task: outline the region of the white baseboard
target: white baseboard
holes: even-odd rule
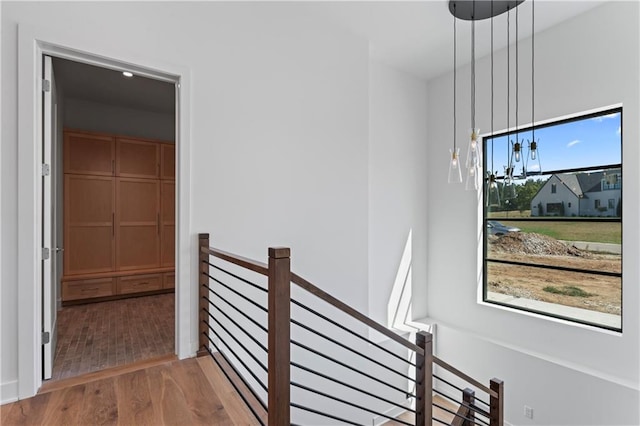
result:
[[[18,401],[18,380],[12,381],[0,384],[0,405],[8,403]]]

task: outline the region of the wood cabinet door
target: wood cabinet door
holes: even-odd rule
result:
[[[64,182],[64,232],[65,236],[64,275],[69,275],[106,272],[113,271],[115,266],[114,249],[115,245],[114,226],[114,207],[115,199],[113,178],[109,177],[66,174]]]
[[[175,181],[162,181],[161,186],[161,267],[167,267],[174,266],[175,262]]]
[[[161,153],[161,179],[175,180],[175,144],[168,144],[164,143],[160,145]]]
[[[110,176],[114,175],[115,147],[115,138],[108,136],[80,132],[64,131],[64,173],[83,174]]]
[[[153,178],[157,179],[160,175],[160,152],[159,143],[144,141],[134,139],[116,138],[116,175],[122,177]]]
[[[160,267],[160,181],[156,180],[129,178],[116,178],[116,203],[118,207],[115,220],[116,224],[116,269],[120,271]]]

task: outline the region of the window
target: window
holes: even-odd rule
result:
[[[622,331],[622,253],[622,107],[547,123],[535,128],[537,155],[532,159],[530,142],[533,136],[532,128],[520,129],[516,132],[484,136],[484,170],[492,170],[496,177],[499,199],[489,197],[489,188],[485,188],[484,220],[486,225],[483,248],[484,261],[483,300],[489,303],[618,331]],[[509,164],[511,150],[515,140],[521,141],[522,151],[520,162]],[[506,173],[510,170],[517,171],[512,177]]]

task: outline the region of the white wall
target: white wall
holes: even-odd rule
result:
[[[213,245],[264,261],[269,245],[289,245],[292,249],[292,265],[299,273],[363,311],[367,312],[368,186],[368,87],[369,50],[366,42],[328,26],[283,4],[169,3],[2,3],[2,78],[5,90],[2,97],[2,253],[15,253],[17,245],[17,90],[17,22],[74,33],[79,40],[90,40],[108,52],[118,45],[127,56],[141,51],[148,57],[191,69],[191,129],[192,233],[194,241],[198,232],[210,232]],[[2,357],[0,371],[3,401],[15,397],[17,374],[17,273],[15,259],[4,259],[2,273]],[[167,31],[178,23],[180,31]]]
[[[639,281],[640,229],[638,221],[640,194],[639,106],[638,25],[639,10],[637,2],[610,2],[536,36],[536,120],[543,120],[623,102],[624,220],[623,256],[623,334],[619,335],[492,307],[477,303],[477,290],[482,278],[478,263],[481,227],[477,196],[446,184],[448,150],[451,146],[452,74],[431,80],[428,85],[428,133],[429,137],[428,186],[430,208],[428,218],[428,295],[426,302],[429,316],[439,323],[437,347],[438,355],[474,376],[486,380],[496,376],[505,380],[506,397],[505,410],[507,420],[513,424],[639,424],[638,403],[639,376],[640,296]],[[488,57],[478,62],[478,125],[485,133],[490,127],[490,94]],[[458,135],[465,135],[469,124],[469,66],[459,71],[459,106]],[[520,94],[528,100],[520,105],[521,125],[530,121],[530,65],[523,59]],[[505,85],[496,88],[496,130],[506,128]],[[520,44],[521,58],[530,58],[530,39]],[[523,418],[523,407],[526,403],[534,408],[534,421]],[[505,72],[502,65],[496,72],[495,82],[505,82]],[[496,54],[496,63],[505,64],[505,51]],[[529,11],[520,14],[524,22],[530,22]],[[467,141],[462,137],[460,141],[466,150]],[[544,140],[538,145],[544,154]]]
[[[369,176],[369,315],[381,323],[392,327],[394,318],[402,323],[407,312],[406,305],[402,303],[401,294],[412,294],[419,299],[424,299],[426,290],[426,237],[427,136],[426,117],[427,99],[425,82],[379,62],[370,62],[370,90],[369,109],[370,113]],[[418,312],[418,316],[423,317],[426,312]]]
[[[174,114],[170,114],[141,110],[71,98],[66,98],[64,104],[66,111],[64,123],[65,128],[69,128],[131,136],[171,141],[175,140],[175,119]]]

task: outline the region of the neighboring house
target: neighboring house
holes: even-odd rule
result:
[[[531,216],[568,216],[572,217],[585,216],[618,216],[618,206],[621,199],[622,177],[620,168],[606,171],[586,173],[564,173],[552,175],[533,198],[531,202]]]

